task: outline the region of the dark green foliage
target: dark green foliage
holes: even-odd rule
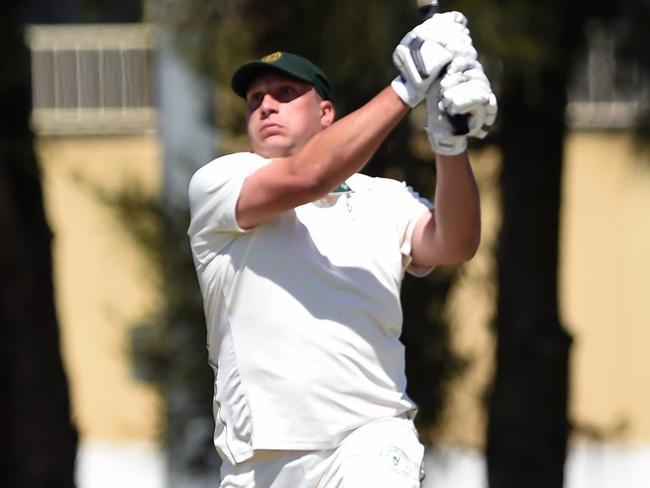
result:
[[[636,62],[644,69],[647,76],[650,72],[650,51],[648,47],[648,32],[650,32],[650,6],[648,2],[628,0],[622,8],[621,18],[614,26],[619,37],[620,41],[618,54],[621,60]],[[636,128],[636,139],[637,145],[646,155],[650,154],[650,93],[646,92],[645,105],[639,115]],[[646,162],[650,164],[650,157],[645,157]]]
[[[68,22],[73,21],[83,23],[117,23],[140,22],[143,18],[142,13],[145,1],[137,0],[66,0],[74,10],[76,18],[67,20]]]

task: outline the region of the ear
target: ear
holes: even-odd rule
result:
[[[324,100],[320,102],[321,112],[321,125],[323,129],[329,126],[334,122],[335,118],[335,109],[333,103],[329,100]]]

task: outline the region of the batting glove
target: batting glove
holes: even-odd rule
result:
[[[393,52],[393,62],[400,71],[401,75],[394,80],[391,85],[396,92],[407,105],[414,107],[422,101],[431,85],[440,77],[442,72],[455,56],[459,56],[476,59],[476,51],[473,46],[466,24],[467,20],[463,15],[457,12],[449,12],[442,14],[437,14],[416,27],[404,36],[400,43]]]
[[[428,122],[426,129],[432,147],[436,153],[450,155],[458,154],[467,149],[467,137],[484,138],[495,121],[498,109],[496,97],[492,91],[489,81],[483,70],[482,66],[476,59],[455,58],[450,65],[445,76],[428,93],[426,99]],[[468,134],[456,134],[448,116],[463,115],[467,117]]]

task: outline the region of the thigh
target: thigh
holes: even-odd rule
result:
[[[224,460],[220,471],[221,479],[220,488],[314,488],[313,482],[309,480],[305,470],[305,463],[311,463],[310,459],[314,454],[308,451],[257,451],[253,457],[245,462],[233,465]]]
[[[362,427],[353,432],[339,447],[332,456],[328,470],[318,488],[420,488],[421,471],[424,449],[410,420],[401,418],[384,419]]]

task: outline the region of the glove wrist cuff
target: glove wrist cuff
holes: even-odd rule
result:
[[[456,136],[439,131],[431,127],[425,127],[430,142],[433,149],[436,153],[444,155],[457,155],[463,152],[467,149],[467,136]]]
[[[424,94],[416,90],[411,83],[410,83],[401,76],[397,76],[391,83],[391,86],[396,93],[404,103],[413,108],[419,104],[424,98]]]

